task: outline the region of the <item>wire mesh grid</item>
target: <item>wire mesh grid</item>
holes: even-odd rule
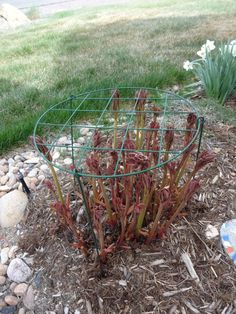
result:
[[[70,97],[64,101],[49,108],[37,121],[34,131],[34,144],[44,159],[48,157],[41,154],[40,146],[35,139],[37,135],[43,132],[44,136],[43,144],[48,148],[48,152],[52,155],[52,165],[61,170],[84,177],[107,178],[113,178],[138,174],[161,167],[183,154],[196,140],[201,130],[200,118],[196,110],[189,101],[173,93],[150,88],[131,88],[107,89],[97,90]],[[191,128],[186,127],[187,118],[191,112],[197,116],[197,123]],[[174,138],[172,145],[168,147],[166,140],[167,132],[173,132]],[[185,145],[184,137],[191,132],[191,140]],[[95,160],[99,160],[99,165],[90,165],[94,161],[91,156],[96,156]],[[139,164],[132,162],[135,158],[140,160]],[[127,167],[124,161],[131,162],[131,166]]]

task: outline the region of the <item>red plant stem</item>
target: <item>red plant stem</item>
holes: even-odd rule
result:
[[[144,206],[141,211],[139,215],[138,214],[138,219],[136,227],[136,234],[138,235],[142,227],[142,226],[147,209],[151,198],[154,190],[154,187],[152,187],[150,191],[146,188],[144,188],[144,192],[143,201]]]
[[[150,232],[148,242],[150,242],[150,241],[155,239],[158,231],[157,229],[159,224],[163,209],[163,206],[161,202],[160,205],[159,205],[157,213],[154,221]]]
[[[98,181],[102,194],[102,195],[104,199],[107,211],[109,221],[110,220],[112,219],[112,211],[109,199],[108,199],[104,184],[103,183],[102,179],[98,179]]]

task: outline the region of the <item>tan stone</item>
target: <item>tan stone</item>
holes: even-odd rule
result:
[[[18,304],[18,298],[14,296],[10,295],[6,295],[8,296],[5,296],[4,301],[9,305],[10,305],[14,306]]]
[[[28,285],[25,283],[21,283],[17,285],[14,289],[14,294],[18,297],[22,297],[26,292],[28,288]]]
[[[6,277],[4,276],[0,276],[0,285],[4,285],[6,281]]]
[[[4,264],[0,263],[0,276],[2,276],[6,274],[7,272],[7,270],[8,266],[6,265],[2,265]]]

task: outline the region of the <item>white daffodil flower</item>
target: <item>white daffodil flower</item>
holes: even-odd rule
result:
[[[229,49],[233,56],[234,57],[236,57],[236,40],[232,40],[229,45]]]
[[[207,40],[205,45],[204,45],[207,51],[208,52],[209,52],[215,49],[215,46],[214,41]]]
[[[183,68],[187,71],[194,69],[193,68],[193,67],[192,63],[188,60],[183,63]]]
[[[206,58],[206,49],[204,44],[201,48],[202,49],[198,51],[197,54],[199,56],[203,59],[205,60]]]

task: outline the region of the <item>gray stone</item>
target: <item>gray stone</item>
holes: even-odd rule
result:
[[[20,308],[18,312],[18,314],[25,314],[26,312],[25,308]]]
[[[7,307],[3,307],[1,310],[1,314],[14,314],[16,311],[17,307],[15,306],[5,306]]]
[[[8,260],[8,255],[10,248],[8,247],[6,247],[2,249],[1,252],[1,264],[6,264]]]
[[[7,270],[7,274],[10,280],[11,280],[18,283],[24,282],[31,276],[32,272],[28,265],[21,259],[20,258],[16,258],[11,261]]]
[[[39,170],[36,168],[32,169],[28,174],[28,177],[32,178],[36,176]]]
[[[28,203],[28,199],[25,193],[18,190],[14,190],[0,198],[0,226],[4,228],[5,227],[10,227],[15,225],[19,223],[22,218],[23,218],[26,207]]]
[[[72,159],[70,158],[65,158],[64,160],[64,164],[69,165],[73,164],[72,163]]]
[[[39,163],[40,159],[39,157],[35,157],[28,159],[24,162],[27,164],[35,164]]]
[[[23,298],[23,303],[26,308],[30,310],[33,310],[35,306],[34,299],[34,292],[32,286],[30,285],[26,293]]]

